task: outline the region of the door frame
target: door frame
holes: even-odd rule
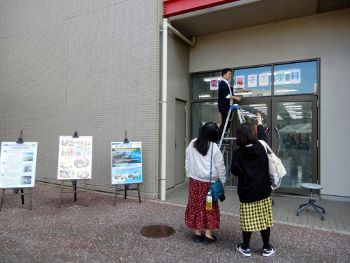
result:
[[[276,132],[277,124],[277,104],[280,102],[312,102],[312,138],[312,183],[318,183],[320,178],[319,177],[319,149],[318,120],[318,95],[294,95],[292,96],[274,96],[272,99],[272,113],[271,117],[273,117],[271,120],[271,133],[270,135],[272,139],[271,142],[271,146],[275,153],[276,153],[278,149],[277,130]],[[279,193],[307,194],[310,194],[309,189],[292,187],[281,187],[273,191]]]
[[[182,183],[186,181],[186,174],[185,165],[183,167],[183,177],[181,182],[177,182],[177,172],[179,168],[176,164],[177,164],[177,160],[176,147],[179,143],[183,144],[184,148],[185,149],[186,149],[187,143],[187,101],[177,98],[175,98],[175,129],[174,131],[175,147],[174,151],[175,155],[175,161],[174,180],[174,186],[175,186]],[[185,119],[183,120],[184,126],[184,136],[183,141],[179,141],[177,137],[176,139],[176,127],[178,127],[177,122],[176,114],[177,110],[177,102],[180,102],[184,104],[184,109]],[[185,164],[185,150],[183,153],[183,163]]]

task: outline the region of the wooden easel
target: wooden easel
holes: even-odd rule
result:
[[[85,188],[85,190],[77,190],[77,186],[76,185],[78,180],[71,180],[72,182],[73,187],[73,191],[63,191],[64,182],[69,180],[62,180],[61,182],[61,186],[60,190],[59,199],[58,208],[60,208],[61,203],[62,199],[62,195],[63,193],[67,193],[74,194],[74,202],[78,201],[77,200],[77,192],[85,192],[85,205],[87,208],[88,204],[87,187],[87,180],[84,180]]]
[[[24,195],[29,195],[29,210],[32,210],[32,189],[33,189],[32,187],[27,189],[30,191],[28,193],[24,193],[23,189],[25,188],[20,188],[21,192],[19,193],[17,193],[21,196],[22,204],[24,204]],[[0,203],[0,213],[1,211],[3,200],[5,195],[16,195],[15,193],[11,194],[5,194],[5,190],[7,189],[0,189],[1,190]]]
[[[136,188],[129,188],[129,184],[125,185],[124,184],[124,189],[118,189],[117,186],[119,185],[115,185],[114,203],[114,206],[116,206],[117,196],[117,192],[120,191],[124,191],[125,195],[124,193],[124,199],[127,199],[127,191],[130,190],[137,190],[138,192],[139,203],[141,203],[141,199],[140,192],[139,184],[138,183]]]

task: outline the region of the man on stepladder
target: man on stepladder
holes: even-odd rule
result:
[[[228,113],[230,109],[230,105],[233,105],[233,100],[240,101],[241,97],[234,96],[234,93],[248,92],[251,90],[243,89],[235,89],[235,90],[230,86],[230,82],[232,77],[232,70],[228,68],[225,68],[222,72],[222,79],[220,82],[218,92],[218,108],[221,114],[222,118],[221,126],[218,130],[218,135],[217,140],[219,144],[219,142],[221,138],[227,117],[228,117]],[[227,125],[225,133],[228,130],[231,124],[231,118],[233,114],[231,112],[230,119],[230,120]],[[226,144],[228,142],[223,141],[223,144]]]

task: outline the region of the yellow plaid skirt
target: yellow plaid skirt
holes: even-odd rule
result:
[[[270,196],[268,198],[258,201],[251,203],[240,203],[240,227],[242,231],[252,232],[253,231],[265,230],[269,227],[272,227],[273,223],[272,212],[272,200]]]

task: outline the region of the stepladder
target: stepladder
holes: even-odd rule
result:
[[[233,118],[234,114],[235,110],[236,111],[240,124],[244,123],[245,121],[245,119],[241,110],[241,109],[238,104],[232,104],[234,105],[230,105],[230,109],[229,110],[228,115],[225,122],[223,131],[220,139],[219,146],[220,150],[223,143],[223,141],[226,140],[234,140],[237,138],[233,137],[225,137],[230,134],[231,130],[231,126],[227,129],[228,124],[231,119],[231,113]],[[222,150],[222,153],[224,153],[227,144],[224,144],[224,146]],[[223,125],[222,123],[221,125]]]

